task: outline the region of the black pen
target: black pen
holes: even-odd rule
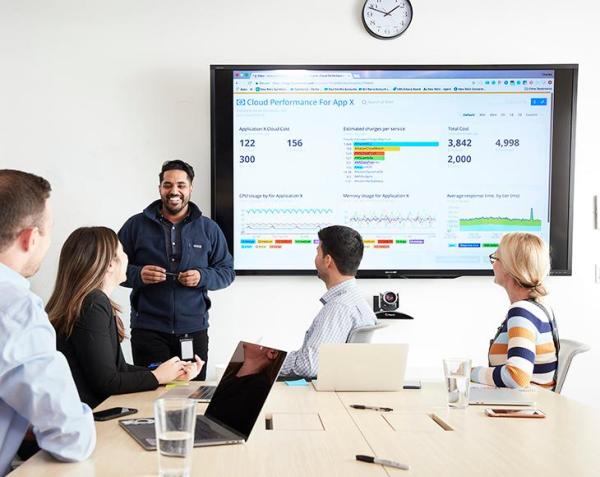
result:
[[[358,404],[352,404],[349,406],[355,409],[363,409],[379,411],[388,412],[393,411],[393,408],[386,407],[370,406]]]
[[[407,464],[403,464],[398,462],[385,459],[381,459],[376,457],[363,455],[356,455],[356,460],[369,463],[373,463],[381,465],[386,466],[392,467],[404,470],[410,470],[410,466]]]

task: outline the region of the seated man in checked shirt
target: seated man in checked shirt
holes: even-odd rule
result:
[[[306,333],[301,349],[288,353],[280,373],[280,377],[316,377],[318,372],[318,360],[319,346],[323,343],[345,343],[350,333],[354,328],[376,324],[376,318],[371,308],[361,294],[356,284],[355,275],[362,259],[364,247],[362,238],[358,232],[348,227],[335,225],[320,230],[318,236],[320,241],[315,260],[318,277],[326,284],[327,292],[319,299],[324,305]]]

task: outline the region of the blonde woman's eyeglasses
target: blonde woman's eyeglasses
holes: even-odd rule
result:
[[[489,254],[489,260],[492,265],[497,261],[500,261],[499,257],[494,253],[496,252]]]

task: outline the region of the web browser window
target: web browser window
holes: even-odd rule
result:
[[[527,230],[549,240],[554,70],[342,71],[298,70],[234,71],[233,88],[234,164],[234,252],[236,269],[261,270],[312,269],[319,228],[334,224],[348,225],[361,232],[366,247],[361,269],[490,269],[488,255],[495,250],[502,233]]]

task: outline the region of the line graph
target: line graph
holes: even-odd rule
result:
[[[261,236],[277,234],[313,236],[322,228],[332,225],[334,221],[333,209],[329,208],[311,207],[292,207],[290,208],[249,208],[242,211],[241,219],[241,231],[243,235]]]
[[[346,216],[346,221],[347,225],[361,229],[373,229],[371,228],[384,229],[392,228],[395,229],[429,229],[435,226],[437,219],[432,214],[420,212],[409,212],[404,214],[396,212],[384,212],[367,211],[363,212],[355,212]]]
[[[520,218],[501,216],[486,216],[466,218],[461,218],[459,221],[460,231],[468,232],[469,231],[487,232],[491,231],[502,232],[518,231],[541,232],[542,221],[535,218],[533,208],[530,208],[529,218],[522,217]]]
[[[328,222],[270,222],[253,222],[249,223],[244,223],[242,230],[244,234],[279,233],[292,233],[311,234],[316,233],[321,229],[332,224]]]
[[[268,215],[287,214],[291,215],[296,214],[302,215],[313,214],[329,214],[333,213],[333,210],[329,208],[248,208],[250,209],[245,209],[241,212],[244,214]]]

